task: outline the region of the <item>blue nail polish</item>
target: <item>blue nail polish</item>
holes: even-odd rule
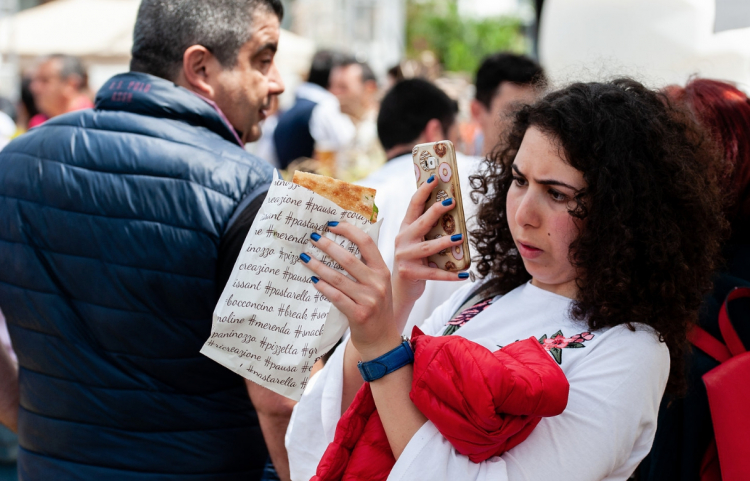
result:
[[[319,241],[321,237],[319,233],[313,232],[310,236],[315,242]]]
[[[317,284],[319,282],[319,278],[318,278],[315,276],[311,276],[311,278],[312,282]]]
[[[340,223],[337,221],[330,221],[326,224],[330,227],[334,227],[338,225]]]
[[[461,279],[468,279],[469,277],[469,273],[465,272],[462,272],[458,274],[458,278]]]
[[[309,262],[311,258],[308,254],[304,253],[302,253],[301,255],[300,253],[300,258],[301,258],[303,262],[307,263]]]
[[[459,234],[455,234],[451,236],[451,241],[455,242],[461,240],[462,240],[462,235],[460,232]]]
[[[442,205],[447,206],[451,205],[453,203],[453,199],[451,198],[447,199],[442,202]]]
[[[430,176],[427,180],[427,182],[428,184],[433,182],[435,179],[435,178],[434,174]]]

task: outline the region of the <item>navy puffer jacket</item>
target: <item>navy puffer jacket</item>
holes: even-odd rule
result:
[[[0,153],[0,306],[5,313],[20,365],[19,474],[22,480],[100,480],[219,481],[259,479],[267,454],[258,422],[241,378],[198,353],[209,334],[215,298],[218,245],[230,219],[242,201],[264,191],[271,179],[272,167],[242,150],[235,133],[219,112],[201,98],[168,81],[144,74],[130,73],[113,77],[98,94],[95,109],[61,115],[15,140]]]

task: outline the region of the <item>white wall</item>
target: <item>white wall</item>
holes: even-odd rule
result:
[[[554,83],[559,84],[577,80],[594,80],[620,75],[629,75],[641,80],[653,87],[659,87],[672,83],[684,83],[692,74],[735,82],[747,92],[750,88],[750,28],[736,29],[714,33],[715,1],[708,0],[546,0],[542,14],[539,48],[540,59]]]

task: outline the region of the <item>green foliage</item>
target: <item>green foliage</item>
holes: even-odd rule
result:
[[[502,50],[524,53],[525,42],[521,29],[521,23],[518,19],[506,17],[476,19],[459,16],[456,0],[433,0],[427,1],[409,0],[407,6],[407,54],[412,58],[417,57],[424,50],[432,50],[447,71],[474,73],[485,56]]]

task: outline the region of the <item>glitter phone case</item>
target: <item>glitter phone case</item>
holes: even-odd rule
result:
[[[419,144],[415,146],[412,152],[413,156],[414,171],[418,188],[433,174],[438,184],[431,194],[426,203],[426,209],[436,202],[441,202],[449,198],[454,198],[454,208],[444,214],[432,228],[425,237],[426,240],[436,239],[446,235],[451,236],[459,233],[463,234],[463,243],[444,250],[427,258],[430,267],[456,272],[466,270],[471,264],[468,246],[468,236],[463,208],[454,147],[452,142],[445,140],[439,142]]]

